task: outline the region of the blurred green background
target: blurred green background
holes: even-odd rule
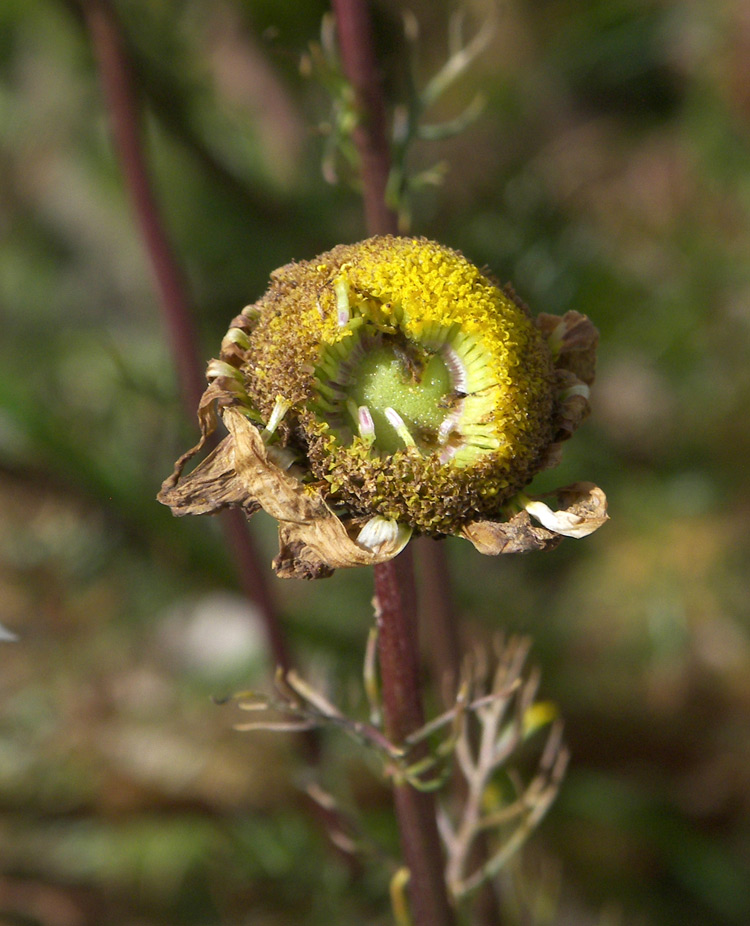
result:
[[[561,795],[515,870],[507,889],[530,907],[521,923],[740,926],[750,920],[750,11],[742,0],[506,0],[491,49],[428,117],[453,118],[481,91],[488,101],[483,116],[457,139],[414,147],[413,169],[447,161],[446,182],[414,199],[412,232],[439,239],[510,281],[534,311],[587,313],[603,334],[593,414],[544,485],[592,479],[608,491],[612,521],[597,534],[544,555],[493,560],[457,540],[446,541],[466,628],[483,639],[499,628],[532,635],[545,696],[560,705],[573,758]],[[185,419],[150,274],[113,151],[92,54],[73,0],[2,0],[0,21],[0,621],[21,638],[0,648],[0,923],[24,926],[215,926],[388,923],[383,866],[355,876],[332,851],[298,796],[302,769],[288,738],[234,733],[237,708],[210,702],[241,687],[267,686],[270,668],[257,615],[241,597],[217,525],[212,519],[175,520],[153,498],[177,455],[194,441],[198,427]],[[147,144],[156,189],[190,287],[205,360],[215,355],[230,318],[263,292],[271,269],[365,235],[357,194],[323,182],[320,163],[329,102],[321,86],[299,75],[300,58],[317,37],[326,3],[267,0],[119,0],[120,11],[144,103]],[[353,710],[370,614],[371,575],[365,569],[309,585],[271,579],[299,664]],[[386,792],[349,743],[334,735],[324,739],[322,782],[359,803],[373,832],[392,842]],[[445,60],[452,3],[412,0],[421,29],[418,67],[424,80]],[[405,53],[398,2],[376,3],[378,43],[391,101],[403,94]],[[252,525],[266,562],[274,555],[274,526],[260,514]],[[469,34],[487,14],[486,4],[466,1]]]

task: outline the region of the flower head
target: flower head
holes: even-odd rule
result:
[[[436,536],[459,533],[487,553],[549,548],[564,534],[581,537],[606,520],[606,503],[600,490],[583,483],[568,489],[563,512],[519,494],[538,471],[557,462],[559,446],[588,414],[588,387],[593,379],[597,333],[587,318],[576,313],[532,319],[525,305],[458,253],[424,239],[381,237],[337,248],[311,261],[292,264],[273,272],[268,293],[231,322],[218,359],[208,366],[209,385],[199,407],[202,442],[181,458],[159,496],[176,514],[201,513],[238,505],[250,513],[262,507],[279,520],[281,550],[274,564],[278,574],[312,577],[331,573],[333,568],[384,561],[400,552],[413,531]],[[217,427],[217,408],[230,434],[189,476],[182,476],[183,467]],[[534,526],[529,513],[544,525]]]

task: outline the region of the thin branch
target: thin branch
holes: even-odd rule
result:
[[[461,18],[457,16],[452,23],[452,32],[450,46],[451,53],[446,63],[430,81],[422,93],[423,105],[425,109],[429,108],[461,74],[463,74],[488,46],[496,31],[497,26],[496,13],[492,7],[491,13],[480,29],[468,44],[464,45],[461,32]]]
[[[154,277],[177,371],[183,403],[190,415],[194,415],[205,387],[199,356],[197,335],[192,318],[186,284],[168,237],[151,184],[142,142],[139,114],[130,66],[125,53],[118,21],[109,0],[81,0],[83,13],[90,35],[112,124],[113,135],[124,178]],[[241,585],[245,594],[259,606],[263,616],[269,644],[276,662],[287,669],[290,663],[287,647],[267,582],[241,512],[232,510],[222,516],[226,540],[235,560]]]
[[[369,12],[365,0],[332,0],[336,23],[343,70],[353,89],[359,121],[354,131],[354,141],[360,157],[365,215],[368,232],[372,235],[398,234],[398,221],[396,213],[386,205],[386,189],[390,168],[390,155],[381,77],[378,67],[372,40]]]
[[[567,751],[562,742],[562,723],[553,723],[534,778],[526,785],[510,770],[506,771],[516,791],[515,801],[490,812],[485,807],[488,786],[492,778],[524,740],[529,729],[526,721],[539,685],[539,674],[533,671],[524,679],[523,670],[529,644],[527,640],[515,639],[498,650],[498,665],[491,680],[493,698],[473,699],[481,701],[473,712],[479,723],[478,736],[473,736],[470,726],[465,724],[455,746],[456,760],[466,783],[465,796],[455,823],[444,812],[439,824],[448,849],[448,880],[455,897],[464,899],[486,885],[503,867],[536,827],[553,801],[567,763]],[[489,677],[486,665],[480,662],[472,676],[473,686],[482,690]],[[474,848],[478,843],[484,847],[479,858]],[[490,853],[486,851],[492,843],[500,841]]]

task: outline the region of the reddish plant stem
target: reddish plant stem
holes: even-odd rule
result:
[[[354,90],[359,119],[353,138],[360,156],[366,224],[370,235],[398,233],[397,215],[386,204],[385,195],[390,163],[384,102],[366,0],[332,0],[344,73]],[[385,725],[388,737],[397,744],[423,724],[413,560],[408,550],[396,559],[374,567],[375,590],[378,604],[379,656]],[[434,797],[406,783],[396,782],[394,789],[394,801],[404,860],[410,872],[409,891],[411,910],[415,926],[452,926],[454,918],[445,883],[443,854],[437,827]]]
[[[386,734],[391,741],[399,743],[425,723],[420,692],[418,653],[416,642],[416,616],[412,556],[408,550],[395,559],[375,567],[375,587],[378,606],[378,644]],[[447,893],[444,874],[444,862],[432,795],[418,790],[408,783],[395,782],[394,799],[404,859],[410,872],[409,891],[414,926],[452,926],[454,919]]]
[[[234,558],[239,583],[246,597],[257,605],[262,613],[267,641],[276,666],[281,667],[285,672],[292,668],[292,662],[286,638],[267,577],[269,570],[261,561],[250,534],[246,517],[240,509],[229,509],[219,513],[226,542]],[[317,747],[313,745],[316,737],[308,736],[303,739],[308,759],[316,753]]]
[[[82,0],[82,9],[91,39],[110,116],[115,146],[154,277],[177,371],[183,403],[190,416],[194,415],[205,387],[199,359],[198,341],[184,279],[169,241],[151,185],[141,136],[139,115],[130,67],[121,39],[119,24],[109,0]],[[291,664],[287,647],[265,574],[240,511],[230,511],[221,515],[227,543],[235,560],[241,586],[246,595],[255,602],[262,614],[268,640],[276,663],[287,670]]]
[[[386,115],[380,74],[373,44],[367,0],[332,0],[343,70],[353,89],[359,121],[352,135],[360,157],[366,225],[370,235],[398,234],[398,221],[396,213],[387,206],[385,196],[390,167],[390,154],[387,133]]]
[[[432,668],[432,673],[444,706],[448,708],[454,704],[461,670],[462,650],[458,616],[455,612],[453,591],[448,560],[445,550],[445,544],[426,537],[416,540],[418,570],[420,579],[419,598],[421,615],[430,627],[428,647]]]
[[[414,579],[411,550],[407,550],[397,558],[375,567],[375,589],[378,607],[377,619],[379,635],[379,656],[383,685],[382,695],[387,737],[393,742],[400,743],[425,723],[419,691],[419,679],[420,671],[415,636],[416,623]]]
[[[126,59],[114,11],[107,0],[84,0],[83,9],[91,38],[110,117],[115,146],[125,181],[155,279],[177,369],[182,399],[190,415],[194,414],[206,385],[201,374],[197,346],[197,337],[190,312],[185,283],[165,232],[150,182],[141,140],[140,121],[129,63]]]

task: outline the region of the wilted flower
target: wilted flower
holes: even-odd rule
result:
[[[561,318],[542,314],[535,321],[510,289],[503,290],[459,253],[424,239],[381,237],[337,248],[311,261],[291,264],[273,272],[268,293],[234,319],[222,343],[220,358],[207,366],[208,387],[199,406],[202,441],[179,460],[158,497],[178,515],[214,512],[228,506],[240,506],[249,515],[261,507],[279,521],[280,550],[273,567],[281,576],[320,577],[339,567],[385,562],[403,549],[413,532],[435,536],[457,534],[471,541],[480,552],[493,554],[552,548],[562,536],[583,537],[607,520],[605,494],[589,483],[579,483],[556,492],[558,510],[520,493],[537,472],[558,462],[560,446],[588,414],[588,388],[593,380],[597,331],[586,317],[571,311]],[[217,410],[230,433],[187,477],[182,470],[217,427]]]

